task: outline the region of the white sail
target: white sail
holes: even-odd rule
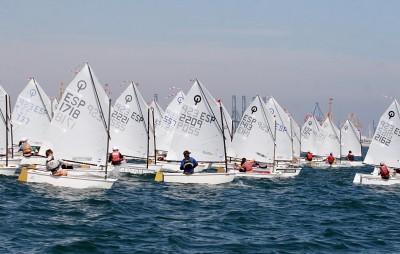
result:
[[[234,157],[241,158],[253,159],[260,162],[266,162],[270,163],[274,161],[274,139],[272,131],[273,127],[268,119],[268,113],[264,106],[264,104],[259,96],[256,96],[244,113],[236,131],[232,144],[233,149],[236,154]]]
[[[291,126],[293,142],[293,156],[299,158],[300,156],[301,143],[301,139],[300,134],[301,136],[301,130],[298,124],[294,119],[291,115],[290,117],[291,121]]]
[[[382,115],[379,122],[374,135],[367,154],[364,160],[364,163],[374,165],[378,165],[382,162],[391,167],[399,168],[400,166],[399,158],[400,144],[400,129],[399,104],[395,99]]]
[[[222,102],[221,103],[223,111],[224,128],[224,132],[226,143],[227,154],[233,154],[232,142],[233,138],[233,122],[231,117],[228,111]],[[217,101],[216,100],[217,107],[219,106],[219,102]]]
[[[268,109],[269,113],[273,118],[271,118],[271,122],[273,127],[273,121],[275,121],[276,126],[276,145],[275,160],[292,160],[293,156],[292,145],[292,140],[290,126],[290,118],[288,115],[275,99],[272,97],[266,102],[266,108]],[[273,133],[275,133],[275,130],[273,129]]]
[[[165,134],[158,139],[157,140],[157,148],[158,150],[167,151],[169,149],[173,135],[173,131],[176,126],[183,103],[185,98],[185,94],[181,91],[179,91],[174,98],[169,104],[164,112],[163,117],[160,128]]]
[[[170,148],[168,149],[167,160],[171,160],[175,161],[183,158],[182,154],[184,150],[189,150],[192,152],[192,156],[199,161],[204,161],[221,162],[225,160],[222,133],[220,113],[216,103],[214,103],[214,99],[202,84],[196,80],[186,96],[184,101],[173,133],[173,137],[170,144]]]
[[[111,146],[109,147],[117,146],[122,154],[135,157],[143,158],[147,158],[148,134],[147,128],[148,114],[148,107],[144,99],[138,89],[136,84],[131,82],[122,94],[118,98],[115,102],[111,116]]]
[[[340,157],[340,143],[339,130],[329,117],[327,117],[325,121],[323,123],[320,130],[320,139],[318,152],[315,154],[321,156],[326,156],[332,153],[334,157]]]
[[[32,77],[27,85],[18,96],[14,109],[12,113],[12,118],[14,139],[15,143],[19,141],[24,137],[28,138],[31,145],[41,145],[43,141],[47,139],[47,135],[46,131],[51,121],[51,102],[49,98],[37,82]]]
[[[66,88],[60,101],[59,105],[55,111],[54,116],[47,132],[50,141],[40,150],[40,154],[44,155],[46,148],[52,148],[57,157],[65,160],[69,160],[100,165],[105,165],[107,153],[108,126],[109,98],[88,64],[85,64],[83,67]]]
[[[311,152],[315,154],[319,154],[318,143],[320,129],[320,125],[314,116],[309,116],[303,125],[301,131],[301,152]]]
[[[343,156],[347,156],[348,152],[351,151],[354,156],[361,156],[361,147],[360,132],[354,125],[351,121],[347,120],[344,124],[341,129],[340,135],[341,143],[341,155]]]
[[[164,112],[160,105],[154,100],[150,103],[150,106],[149,106],[152,111],[152,113],[154,116],[154,124],[155,126],[153,127],[152,120],[151,118],[150,121],[152,129],[155,131],[156,141],[156,150],[160,150],[159,147],[159,142],[166,134],[165,129],[161,127],[162,123]]]

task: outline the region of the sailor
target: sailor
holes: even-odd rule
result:
[[[182,173],[189,175],[187,174],[192,174],[194,173],[194,169],[198,166],[198,163],[194,158],[190,157],[190,151],[186,150],[183,152],[184,158],[181,162],[180,166],[180,170],[181,170],[185,171]]]
[[[51,149],[47,149],[49,150],[46,150],[46,158],[47,156],[46,165],[46,169],[51,172],[53,176],[67,176],[67,170],[61,168],[62,164],[62,162],[60,161],[55,159],[54,156],[53,152]]]
[[[240,172],[245,172],[252,171],[253,169],[254,160],[247,160],[246,158],[242,158],[241,163],[241,165],[239,169]]]
[[[19,143],[19,151],[22,151],[24,157],[31,157],[32,155],[32,148],[30,144],[28,143],[28,139],[24,137],[23,139],[22,137]]]
[[[390,172],[388,168],[385,164],[386,163],[381,162],[380,164],[379,171],[379,175],[380,175],[382,179],[388,180],[390,177]]]
[[[109,159],[109,163],[110,161],[112,165],[120,165],[123,160],[124,159],[122,154],[119,151],[118,147],[113,147],[113,152],[110,154]]]
[[[347,158],[348,161],[354,161],[354,154],[353,156],[351,149],[348,153]]]
[[[312,161],[313,157],[313,155],[309,150],[306,155],[306,160],[308,161]]]
[[[336,158],[334,158],[332,153],[330,153],[330,154],[325,160],[331,165],[334,163],[335,159]]]

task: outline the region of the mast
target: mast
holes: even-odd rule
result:
[[[88,63],[85,64],[87,65],[89,72],[91,81],[95,95],[97,105],[98,105],[102,121],[104,125],[105,129],[106,130],[108,134],[108,138],[110,138],[109,129],[109,127],[107,127],[106,118],[105,120],[104,112],[101,105],[98,94],[97,89],[95,85],[94,80],[91,69]]]
[[[151,107],[152,116],[153,132],[153,137],[154,153],[154,164],[156,165],[157,158],[156,147],[156,133],[155,120],[154,111],[155,111],[153,107]]]
[[[340,163],[342,160],[342,130],[340,127],[339,134],[339,153]]]
[[[300,135],[299,140],[299,155],[301,159],[301,155],[302,141],[302,133],[301,126],[299,126],[299,131]]]
[[[35,87],[38,93],[40,99],[42,103],[44,108],[45,108],[46,114],[49,120],[49,122],[51,122],[51,118],[47,108],[45,104],[42,96],[40,92],[35,79],[33,77],[32,79],[35,85]]]
[[[147,153],[146,166],[147,170],[149,166],[149,159],[150,143],[150,137],[149,133],[150,129],[149,126],[151,125],[147,124]],[[147,121],[149,124],[150,120],[150,108],[148,108],[147,113]]]
[[[292,158],[292,162],[294,158],[294,143],[293,132],[292,119],[290,116],[290,121],[291,137],[291,142]]]
[[[362,138],[361,129],[359,129],[359,139],[361,154],[361,158],[362,156]]]
[[[273,158],[273,172],[275,172],[275,166],[276,150],[276,120],[274,116],[274,119],[274,141],[273,145],[274,143]]]
[[[221,117],[222,131],[223,142],[224,152],[225,167],[225,171],[226,173],[228,172],[227,159],[226,144],[225,140],[224,125],[223,111],[220,99],[219,102],[219,104]]]
[[[8,97],[6,93],[5,98],[5,102],[6,106],[5,104],[6,113],[5,111],[6,117],[5,116],[6,123],[5,121],[6,127],[6,167],[8,167],[8,152],[9,154],[8,149],[8,131],[9,133],[8,126]]]
[[[106,148],[107,146],[106,153],[105,170],[105,179],[107,179],[108,160],[109,143],[110,139],[110,128],[111,112],[111,100],[109,97],[109,105],[108,116],[108,120],[107,137],[107,143]]]
[[[11,121],[10,122],[11,116],[11,99],[12,98],[8,97],[8,107],[10,112],[9,113],[8,119],[10,128],[11,150],[11,158],[14,158],[14,148],[13,143],[14,145],[13,140],[13,125]]]

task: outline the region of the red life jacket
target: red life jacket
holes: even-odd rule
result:
[[[382,178],[389,178],[390,174],[390,172],[388,168],[386,167],[388,166],[383,165],[385,166],[380,166],[380,174]]]
[[[117,163],[121,162],[121,157],[120,152],[112,152],[111,156],[111,160],[112,162]]]
[[[347,157],[348,161],[354,161],[354,155],[352,154],[348,154]]]
[[[254,168],[252,168],[253,164],[253,161],[251,161],[247,160],[244,164],[243,162],[242,168],[243,167],[244,170],[245,168],[245,171],[250,171]]]
[[[335,159],[333,156],[329,156],[328,155],[327,160],[329,164],[333,164],[333,163]]]
[[[313,157],[313,154],[311,153],[307,153],[306,158],[308,161],[312,161]]]

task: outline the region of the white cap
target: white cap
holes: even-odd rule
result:
[[[114,146],[113,149],[113,151],[119,150],[118,147]]]
[[[25,137],[21,138],[21,140],[22,142],[26,142],[28,139]]]

